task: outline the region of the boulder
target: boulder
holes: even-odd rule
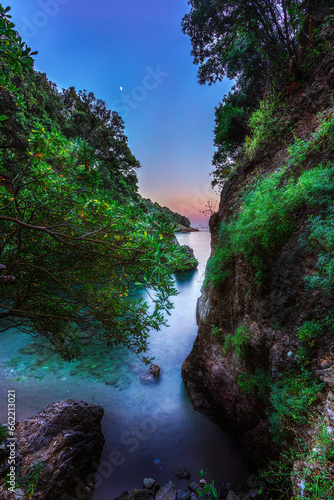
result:
[[[176,493],[176,500],[191,500],[191,496],[190,492],[186,492],[181,490],[177,490]]]
[[[229,491],[228,496],[227,495],[226,500],[239,500],[239,498],[233,491]]]
[[[197,493],[198,488],[200,491],[201,489],[201,485],[197,482],[193,482],[189,484],[188,483],[188,487],[191,492]]]
[[[155,500],[176,500],[176,485],[171,481],[169,481],[169,482],[159,489],[155,497]]]
[[[127,491],[123,492],[120,496],[116,497],[115,500],[154,500],[154,493],[149,490],[145,489],[134,489]]]
[[[140,380],[142,383],[149,384],[158,381],[160,378],[161,373],[161,369],[159,365],[153,364],[151,364],[149,370],[145,372],[140,375]]]
[[[94,489],[94,477],[99,464],[104,443],[104,437],[101,431],[101,420],[104,412],[102,407],[71,399],[66,401],[55,402],[34,416],[18,423],[15,431],[17,456],[17,476],[18,482],[22,476],[38,475],[32,498],[36,500],[51,500],[63,498],[68,500],[72,497],[76,498],[89,499]]]
[[[178,478],[179,479],[189,479],[190,477],[190,473],[184,468],[180,468],[182,469],[177,470],[175,474]]]
[[[153,375],[155,379],[159,379],[161,374],[161,369],[159,365],[155,364],[151,364],[150,367],[149,372]]]
[[[186,264],[186,269],[184,270],[190,271],[188,270],[193,270],[197,268],[199,263],[194,254],[194,250],[189,246],[187,245],[183,245],[182,247],[184,251],[185,257],[183,264]],[[195,259],[195,261],[194,263],[190,263],[187,261],[191,259]]]
[[[150,491],[151,494],[154,495],[156,494],[160,487],[154,479],[150,478],[145,478],[143,481],[143,488]]]
[[[153,489],[155,487],[156,483],[156,481],[154,479],[150,478],[145,478],[143,481],[143,488],[146,489]]]

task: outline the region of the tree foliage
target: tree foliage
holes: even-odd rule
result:
[[[136,172],[140,165],[132,153],[127,143],[128,140],[124,133],[124,123],[121,117],[115,112],[108,110],[104,101],[95,97],[92,92],[80,91],[76,92],[73,86],[63,92],[62,96],[65,108],[69,115],[65,130],[66,135],[71,138],[79,136],[86,140],[93,148],[96,156],[99,160],[105,187],[112,189],[114,193],[118,192],[119,199],[123,196],[128,197],[134,195],[138,190]]]
[[[176,292],[172,275],[175,268],[184,265],[184,251],[171,243],[174,231],[170,223],[158,220],[142,211],[138,203],[134,203],[136,188],[135,169],[139,166],[128,146],[123,123],[118,115],[107,110],[104,102],[85,92],[78,93],[72,88],[61,93],[42,75],[32,71],[33,63],[30,50],[22,42],[9,19],[8,10],[1,7],[0,16],[1,37],[0,48],[6,47],[5,55],[1,52],[1,64],[6,70],[7,80],[3,78],[0,90],[0,103],[4,111],[0,136],[0,265],[6,275],[1,278],[0,331],[15,327],[29,333],[44,335],[65,359],[70,360],[80,355],[82,334],[99,339],[108,346],[122,344],[140,356],[148,350],[148,333],[152,328],[158,330],[165,322],[164,313],[170,314],[172,306],[170,299]],[[133,292],[136,285],[150,294],[150,305]]]
[[[207,83],[211,84],[226,77],[235,81],[232,93],[225,97],[216,109],[215,145],[217,149],[213,159],[214,171],[214,184],[224,181],[234,164],[246,135],[245,123],[250,118],[250,113],[270,91],[280,91],[284,87],[303,78],[310,69],[313,56],[315,31],[330,11],[331,4],[330,0],[240,0],[189,0],[190,11],[184,18],[182,24],[184,33],[188,34],[191,40],[194,63],[199,65],[198,78],[201,84]]]
[[[306,45],[310,36],[309,27],[306,21],[319,9],[319,4],[329,7],[331,2],[312,0],[242,0],[238,2],[234,0],[190,0],[191,11],[183,18],[183,31],[190,36],[193,49],[194,63],[200,65],[199,72],[199,83],[212,83],[225,77],[235,79],[238,86],[245,86],[245,81],[271,78],[272,82],[287,83],[291,76],[298,77],[302,74],[301,56],[300,52],[303,48],[302,44]]]

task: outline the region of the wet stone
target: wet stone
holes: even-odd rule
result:
[[[149,372],[153,375],[155,379],[159,379],[161,374],[161,369],[159,365],[155,364],[151,364],[150,367]]]
[[[231,490],[228,494],[228,497],[227,495],[226,500],[240,500],[238,496],[232,491]]]
[[[176,500],[189,500],[191,499],[191,495],[190,492],[185,492],[181,490],[177,490],[176,493]]]
[[[219,493],[219,498],[226,498],[229,492],[232,488],[232,484],[229,482],[223,482],[222,485],[222,487]]]
[[[190,473],[184,468],[180,468],[182,469],[177,470],[175,474],[178,478],[179,479],[189,479],[190,477]]]
[[[143,487],[147,489],[153,489],[156,484],[156,481],[154,479],[150,478],[145,478],[143,481]]]
[[[145,478],[143,481],[143,485],[144,489],[149,491],[152,495],[155,495],[158,491],[160,487],[159,485],[154,479],[150,478]]]
[[[196,490],[201,488],[200,487],[199,483],[195,482],[188,484],[188,486],[189,490],[195,493],[198,491]]]
[[[164,486],[160,488],[155,497],[155,500],[176,500],[176,485],[171,481],[167,482]]]

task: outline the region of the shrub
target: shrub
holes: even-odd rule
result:
[[[309,230],[309,236],[308,241],[310,247],[321,246],[322,250],[319,255],[317,265],[318,270],[311,275],[305,278],[306,287],[312,289],[320,289],[327,293],[331,293],[334,288],[334,207],[332,204],[327,213],[325,212],[321,215],[316,217],[310,218],[308,226]],[[333,191],[334,182],[330,179],[329,184]]]
[[[297,330],[297,337],[299,340],[299,346],[296,352],[296,358],[298,362],[302,365],[306,365],[310,363],[311,352],[317,340],[323,332],[325,328],[330,329],[334,329],[334,312],[330,311],[328,315],[324,318],[320,320],[313,319],[309,321],[304,322],[302,326]]]
[[[26,495],[28,499],[32,498],[39,481],[41,473],[46,464],[41,462],[37,462],[28,467],[23,467],[19,472],[19,476],[18,480],[19,484],[25,491]]]
[[[280,443],[285,436],[294,424],[298,425],[307,421],[307,412],[311,404],[317,399],[318,395],[324,386],[316,382],[310,373],[305,370],[299,374],[291,370],[283,374],[280,379],[273,383],[271,386],[270,400],[272,408],[268,418],[271,428],[274,441]]]
[[[298,475],[302,477],[303,491],[297,492],[297,500],[304,498],[308,498],[312,500],[328,499],[333,497],[328,495],[333,487],[333,474],[331,470],[334,456],[334,440],[329,432],[325,423],[319,419],[318,423],[310,422],[312,426],[317,428],[316,432],[312,439],[307,443],[300,443],[298,451],[292,448],[288,452],[282,453],[279,461],[270,460],[267,469],[260,474],[260,479],[265,479],[266,483],[269,487],[268,494],[278,493],[280,499],[285,498],[288,493],[292,490],[291,478],[293,474],[293,467],[297,460],[302,467],[298,467]]]
[[[269,374],[260,369],[256,369],[255,373],[251,374],[246,372],[243,373],[238,376],[238,385],[241,390],[246,394],[251,394],[255,388],[258,396],[263,397],[268,396],[268,392],[270,391],[270,384],[273,378]]]
[[[286,167],[258,181],[252,188],[242,195],[240,202],[240,210],[236,217],[229,222],[221,223],[217,235],[217,245],[214,253],[208,262],[205,286],[210,282],[215,286],[222,285],[231,272],[230,267],[235,255],[240,255],[255,268],[257,285],[261,285],[266,268],[266,256],[272,255],[278,247],[282,245],[292,233],[298,220],[293,214],[305,204],[311,207],[326,205],[331,202],[334,185],[334,165],[325,166],[321,164],[310,170],[304,171],[296,181],[290,176]],[[315,243],[325,245],[331,250],[334,240],[334,207],[333,215],[325,221],[321,217],[310,219],[310,240]],[[334,247],[332,252],[320,255],[318,264],[319,273],[307,279],[308,285],[313,287],[317,286],[322,288],[334,286]]]
[[[4,440],[5,438],[6,440],[7,434],[7,426],[0,424],[0,442]]]
[[[321,321],[314,319],[313,320],[304,322],[302,326],[297,330],[297,336],[300,341],[304,343],[307,343],[312,346],[314,345],[314,341],[320,336],[323,330],[323,325],[322,327]]]
[[[204,286],[205,288],[210,283],[216,287],[224,283],[230,272],[229,266],[232,262],[233,252],[231,247],[229,244],[229,234],[228,225],[226,222],[222,222],[217,233],[217,245],[214,252],[207,262]]]
[[[236,330],[235,334],[230,334],[226,336],[224,340],[223,351],[224,354],[232,350],[235,352],[240,359],[245,359],[245,348],[249,341],[249,337],[248,336],[247,331],[243,326],[239,326]]]
[[[250,394],[254,391],[255,383],[254,376],[246,372],[244,372],[238,376],[238,380],[237,381],[238,385],[242,392],[246,394]]]
[[[210,482],[212,483],[207,483],[202,486],[201,488],[197,488],[196,491],[198,497],[204,500],[210,500],[218,498],[218,493],[216,488],[214,485],[214,481]],[[204,469],[201,469],[200,474],[201,478],[203,479],[206,474],[207,473],[202,470]]]
[[[236,255],[240,255],[255,268],[256,275],[255,282],[260,286],[266,271],[265,259],[284,243],[294,229],[299,218],[292,216],[305,205],[311,207],[323,207],[326,215],[310,218],[309,227],[310,234],[309,243],[326,246],[326,251],[319,256],[318,266],[319,272],[306,279],[309,288],[334,289],[334,209],[333,202],[334,180],[334,164],[319,165],[302,173],[297,180],[289,173],[292,168],[303,166],[308,161],[312,153],[328,150],[333,147],[334,116],[323,120],[321,125],[308,141],[298,138],[288,147],[289,155],[286,166],[282,169],[257,180],[240,198],[240,208],[238,214],[228,222],[221,223],[217,233],[217,243],[215,251],[208,262],[205,286],[210,282],[215,286],[222,285],[231,272],[230,267]],[[251,117],[251,126],[254,130],[253,137],[245,146],[250,155],[272,132],[270,128],[270,120],[277,121],[274,115],[275,105],[274,101],[263,104]]]
[[[252,113],[249,124],[252,132],[252,138],[247,137],[244,146],[244,150],[247,157],[249,158],[253,156],[257,149],[272,140],[273,136],[279,133],[280,127],[283,123],[280,119],[280,114],[281,108],[278,104],[279,100],[279,96],[275,96],[271,95],[267,100],[261,101],[258,109]]]

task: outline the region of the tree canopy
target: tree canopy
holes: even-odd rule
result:
[[[162,221],[144,212],[136,201],[138,195],[135,171],[140,165],[129,149],[122,119],[91,93],[76,92],[74,88],[61,92],[44,75],[34,72],[31,51],[22,41],[10,20],[9,9],[0,6],[0,62],[3,72],[0,89],[1,122],[0,139],[0,259],[1,268],[0,331],[13,327],[29,333],[43,335],[65,359],[70,360],[80,355],[82,333],[97,338],[109,346],[122,344],[146,360],[148,332],[152,329],[159,329],[165,322],[165,313],[169,314],[172,307],[170,299],[176,292],[172,275],[175,268],[186,265],[183,250],[172,244],[174,228],[168,221]],[[151,297],[150,305],[134,293],[134,287],[145,289]]]
[[[198,78],[201,84],[207,83],[210,85],[226,77],[234,80],[235,84],[230,94],[223,99],[216,109],[215,144],[217,148],[213,161],[214,167],[214,183],[218,183],[225,178],[238,153],[247,133],[247,122],[251,113],[268,93],[280,91],[286,86],[293,84],[305,77],[312,66],[316,52],[313,45],[315,33],[330,10],[331,4],[330,0],[203,0],[189,0],[190,10],[183,18],[182,26],[185,34],[189,35],[195,64],[199,65]]]

